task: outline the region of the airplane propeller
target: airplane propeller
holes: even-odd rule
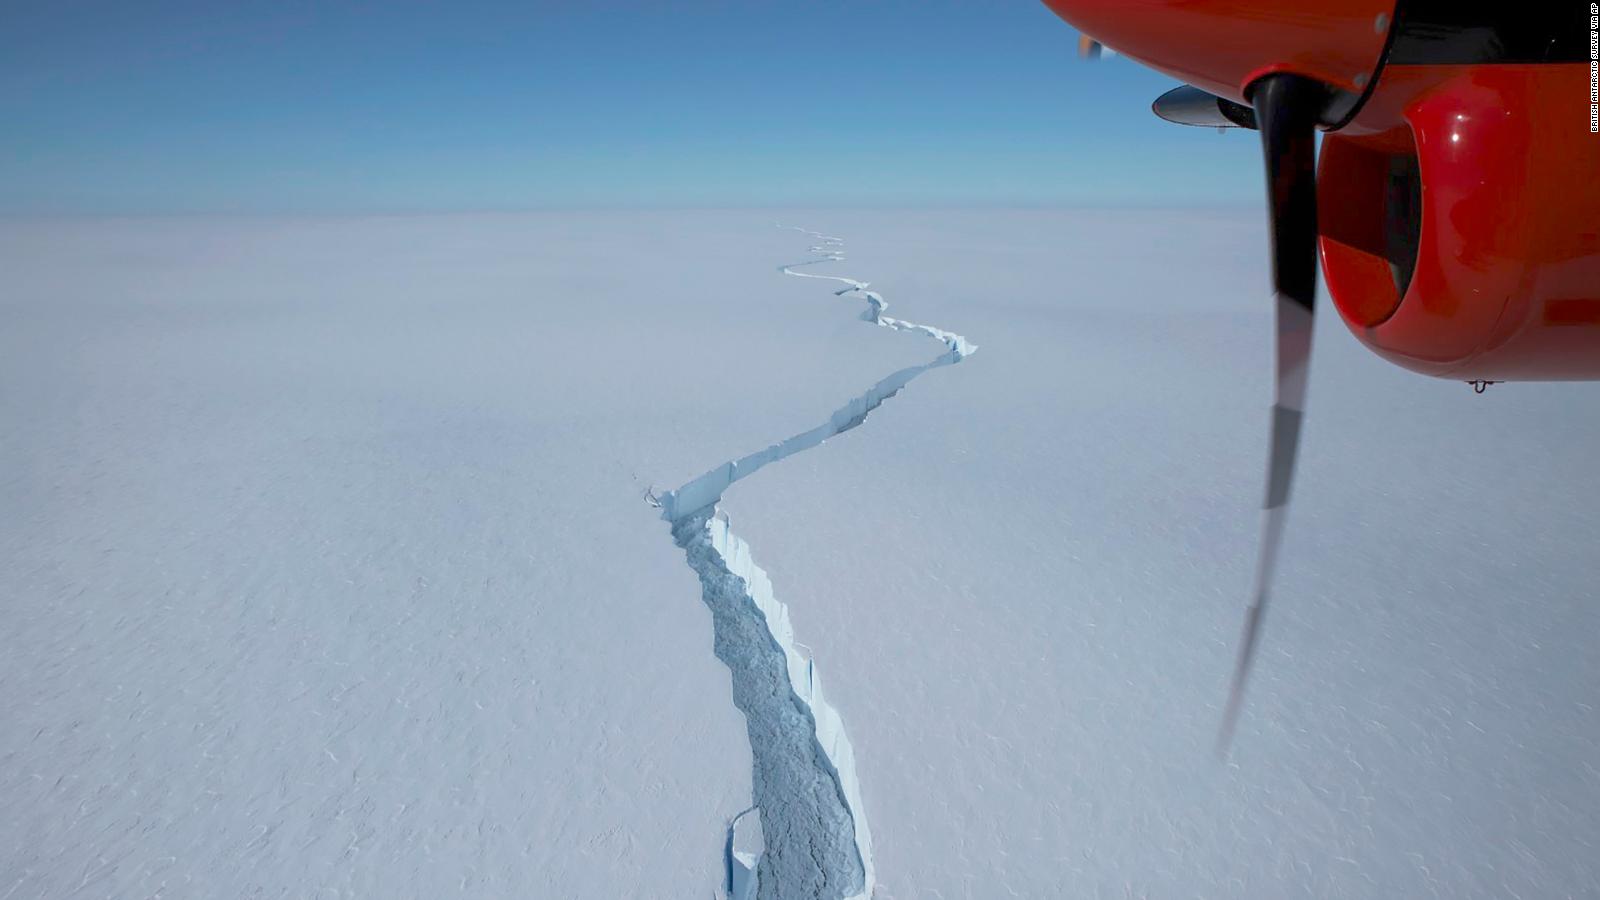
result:
[[[1259,128],[1267,178],[1276,315],[1276,368],[1266,492],[1255,581],[1219,737],[1218,755],[1225,755],[1230,746],[1256,650],[1262,618],[1270,596],[1292,484],[1305,405],[1308,368],[1312,342],[1317,261],[1315,131],[1327,97],[1315,81],[1291,74],[1272,74],[1256,82],[1250,94],[1255,121]]]
[[[1184,85],[1160,95],[1152,105],[1152,111],[1162,119],[1179,124],[1204,127],[1257,129],[1256,115],[1250,107],[1221,98],[1190,85]]]
[[[1231,745],[1257,649],[1263,616],[1271,595],[1295,469],[1306,398],[1308,369],[1312,343],[1318,258],[1318,224],[1316,202],[1316,131],[1331,99],[1325,87],[1313,80],[1286,72],[1263,76],[1250,87],[1249,107],[1186,84],[1158,96],[1151,109],[1159,117],[1182,125],[1259,130],[1267,180],[1275,309],[1276,358],[1266,491],[1254,582],[1217,743],[1218,757],[1225,757]],[[1102,45],[1085,34],[1080,38],[1080,56],[1098,59]]]

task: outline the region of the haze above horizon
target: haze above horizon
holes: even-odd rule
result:
[[[313,3],[167,4],[152,10],[92,0],[0,12],[0,214],[322,213],[700,206],[1229,206],[1259,203],[1261,175],[1251,141],[1157,121],[1147,105],[1174,82],[1122,58],[1089,64],[1075,58],[1075,33],[1035,0],[989,2],[570,4],[505,2],[356,4],[336,9]]]

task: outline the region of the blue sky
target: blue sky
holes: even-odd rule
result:
[[[0,9],[0,213],[337,212],[649,206],[1246,205],[1260,201],[1259,162],[1249,136],[1167,125],[1148,112],[1149,101],[1175,82],[1121,58],[1088,64],[1075,58],[1075,33],[1036,0],[593,2],[120,2],[59,0]]]

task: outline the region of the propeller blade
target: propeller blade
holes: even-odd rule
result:
[[[1190,85],[1184,85],[1164,93],[1152,103],[1152,111],[1162,119],[1178,124],[1203,127],[1231,128],[1236,127],[1257,129],[1255,113],[1251,108],[1217,96]]]
[[[1270,453],[1261,540],[1252,599],[1245,618],[1242,638],[1218,743],[1218,756],[1225,756],[1232,740],[1259,637],[1261,620],[1268,601],[1282,537],[1301,430],[1312,336],[1317,265],[1317,223],[1315,177],[1315,131],[1326,96],[1318,83],[1289,73],[1265,76],[1253,89],[1251,99],[1260,129],[1268,186],[1276,311],[1276,353],[1275,398],[1272,413]]]

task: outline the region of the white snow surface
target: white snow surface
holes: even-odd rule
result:
[[[340,219],[17,221],[0,224],[0,474],[0,897],[114,897],[799,897],[810,889],[768,878],[797,824],[786,796],[752,813],[752,744],[775,719],[741,715],[738,691],[788,692],[851,814],[872,825],[865,877],[873,897],[1550,897],[1600,894],[1596,555],[1600,395],[1589,385],[1494,385],[1486,394],[1399,371],[1365,352],[1325,306],[1281,578],[1231,758],[1211,754],[1253,564],[1266,446],[1271,309],[1259,212],[804,210]],[[680,484],[720,511],[688,556],[644,496],[651,485],[682,524],[698,521],[666,491]],[[775,222],[839,237],[812,266],[811,237]],[[718,654],[765,674],[734,687]]]
[[[714,460],[808,427],[887,366],[920,361],[925,353],[841,314],[846,305],[775,268],[805,250],[761,213],[556,214],[340,220],[158,220],[9,222],[0,227],[0,422],[0,897],[707,897],[723,888],[726,825],[751,802],[751,753],[696,578],[643,494],[695,476]]]
[[[850,254],[838,268],[882,291],[904,315],[961,332],[984,350],[918,381],[854,431],[732,487],[721,505],[771,578],[851,734],[882,897],[1555,897],[1600,895],[1600,716],[1599,604],[1600,486],[1592,476],[1600,432],[1600,391],[1587,384],[1501,384],[1478,397],[1467,385],[1410,375],[1367,353],[1324,304],[1313,365],[1307,428],[1278,588],[1232,756],[1222,764],[1212,754],[1253,567],[1267,444],[1271,339],[1264,224],[1259,212],[1038,212],[812,214],[808,226],[847,238]]]

